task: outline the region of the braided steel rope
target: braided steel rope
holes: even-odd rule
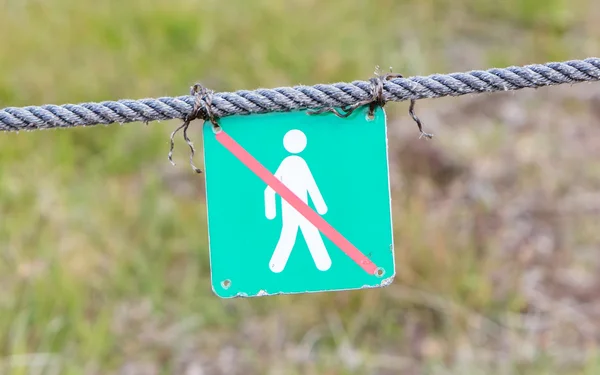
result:
[[[481,70],[476,70],[462,73],[440,74],[402,78],[392,78],[383,82],[383,100],[388,101],[401,101],[523,89],[600,80],[600,58],[588,58],[583,60],[576,60]],[[71,127],[113,123],[146,122],[158,120],[183,119],[192,112],[195,101],[194,95],[175,97],[150,98],[135,100],[126,99],[91,103],[0,108],[0,131],[13,131]],[[218,117],[249,114],[349,106],[373,98],[371,82],[358,80],[350,83],[319,84],[312,86],[297,86],[215,93],[212,100],[213,113]]]

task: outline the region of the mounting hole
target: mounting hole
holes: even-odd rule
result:
[[[231,285],[231,281],[228,279],[225,280],[221,282],[221,286],[225,289],[228,289]]]
[[[382,268],[377,268],[376,273],[375,271],[375,275],[378,277],[382,277],[385,273],[385,270]]]
[[[366,121],[373,121],[375,118],[374,113],[373,115],[369,114],[368,110],[367,113],[365,117]]]

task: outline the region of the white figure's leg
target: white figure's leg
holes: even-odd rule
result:
[[[305,221],[301,223],[300,227],[310,252],[317,268],[321,271],[327,271],[331,266],[332,262],[318,229],[308,221]]]
[[[284,216],[282,231],[280,237],[270,261],[270,268],[272,272],[278,273],[283,271],[295,244],[298,230],[298,223],[293,220],[288,220],[286,221]]]

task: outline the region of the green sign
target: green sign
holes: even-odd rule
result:
[[[387,286],[391,283],[395,275],[389,178],[386,119],[384,109],[377,108],[374,119],[368,119],[368,107],[356,109],[348,118],[340,118],[331,113],[310,116],[304,111],[226,117],[219,120],[221,129],[215,132],[210,122],[205,122],[203,134],[211,275],[213,292],[223,298],[347,290]]]

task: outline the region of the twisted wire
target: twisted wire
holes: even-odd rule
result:
[[[383,97],[385,101],[400,101],[514,90],[600,80],[600,58],[588,58],[581,60],[575,60],[464,72],[390,79],[384,82]],[[0,131],[13,131],[71,127],[113,123],[148,122],[158,120],[183,119],[192,112],[195,102],[194,96],[186,95],[175,97],[148,98],[135,100],[125,99],[95,103],[9,107],[0,109]],[[297,86],[215,93],[212,102],[213,112],[218,117],[261,113],[348,106],[370,99],[372,95],[370,81],[357,80],[349,83],[317,84],[313,86]]]

